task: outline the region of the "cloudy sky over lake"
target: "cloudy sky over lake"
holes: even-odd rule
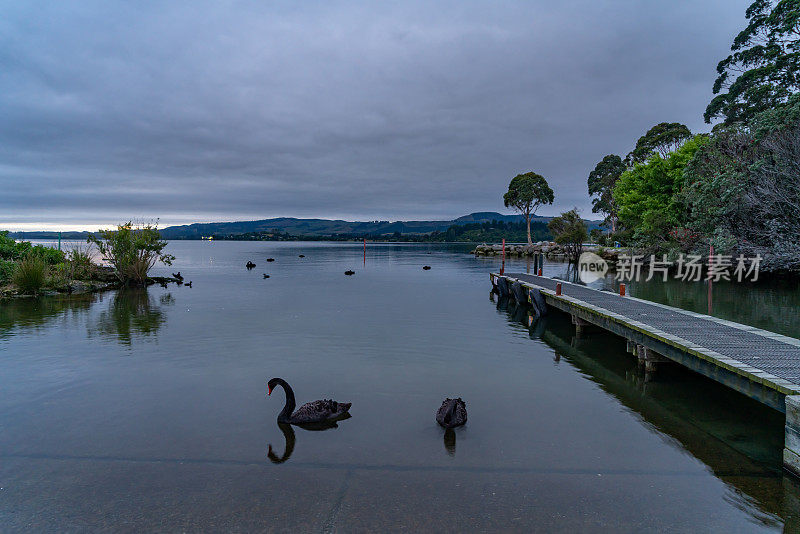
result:
[[[751,0],[594,0],[486,2],[198,2],[81,2],[0,2],[0,229],[94,228],[132,218],[161,218],[161,224],[290,216],[356,219],[445,219],[477,211],[504,211],[501,197],[513,175],[531,170],[544,174],[556,193],[555,205],[539,211],[547,216],[576,206],[592,217],[585,178],[604,154],[628,152],[641,134],[659,121],[684,122],[694,131],[709,131],[701,116],[710,98],[716,63],[727,55],[733,36],[745,26],[744,11]]]

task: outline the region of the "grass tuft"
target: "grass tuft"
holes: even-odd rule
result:
[[[40,289],[44,286],[48,275],[48,267],[45,259],[37,254],[28,254],[25,258],[18,262],[12,275],[12,282],[18,286],[24,293],[38,293]]]

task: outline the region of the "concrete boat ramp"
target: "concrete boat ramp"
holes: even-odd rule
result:
[[[628,350],[636,356],[647,374],[656,373],[659,366],[668,363],[677,363],[708,377],[786,414],[786,435],[783,455],[785,468],[800,477],[800,340],[750,326],[610,292],[597,290],[551,278],[521,273],[490,273],[492,285],[499,294],[532,306],[534,313],[546,313],[553,308],[571,315],[578,335],[582,335],[593,328],[600,328],[628,339]]]

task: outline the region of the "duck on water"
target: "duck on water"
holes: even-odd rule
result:
[[[268,396],[276,386],[281,386],[284,390],[286,397],[285,406],[278,415],[277,419],[279,423],[287,423],[301,426],[308,425],[330,424],[342,419],[348,418],[351,403],[339,402],[332,400],[318,400],[306,403],[295,411],[296,403],[294,393],[290,385],[284,380],[280,378],[271,378],[268,383]]]

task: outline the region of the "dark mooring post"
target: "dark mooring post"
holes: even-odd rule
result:
[[[786,410],[785,431],[785,447],[783,453],[783,465],[785,469],[797,476],[800,476],[800,395],[791,395],[785,397]]]

